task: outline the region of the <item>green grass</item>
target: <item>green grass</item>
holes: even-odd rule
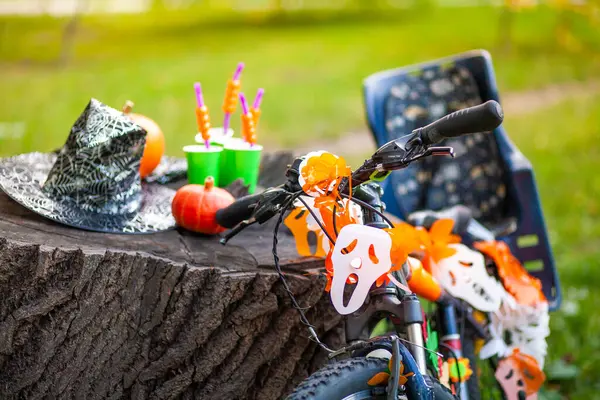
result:
[[[291,19],[260,14],[203,17],[197,12],[149,15],[136,17],[97,17],[84,19],[77,35],[73,60],[66,68],[48,64],[58,56],[61,27],[67,22],[48,18],[0,19],[0,93],[5,94],[0,101],[0,123],[24,122],[25,130],[22,139],[0,142],[0,155],[36,150],[47,151],[63,144],[71,125],[92,96],[118,109],[129,98],[136,103],[136,110],[156,120],[167,135],[167,153],[181,156],[181,147],[191,142],[195,131],[193,81],[201,81],[215,127],[222,122],[221,104],[225,84],[239,61],[244,61],[243,91],[251,98],[260,86],[266,89],[258,139],[268,147],[293,146],[313,139],[333,137],[364,126],[361,85],[363,79],[374,72],[479,48],[491,49],[501,91],[518,90],[544,86],[549,83],[600,76],[600,57],[598,53],[565,51],[557,48],[552,33],[556,15],[546,9],[518,14],[514,29],[515,47],[509,52],[496,51],[499,11],[491,8],[457,8],[408,11],[360,15],[349,13],[335,19],[319,14],[300,14]],[[239,113],[233,118],[235,130],[239,128]]]

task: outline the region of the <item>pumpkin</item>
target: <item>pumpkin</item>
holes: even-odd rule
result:
[[[132,108],[134,104],[130,101],[127,101],[123,109],[124,114],[128,116],[131,120],[143,128],[147,133],[145,146],[140,165],[140,174],[141,178],[144,178],[152,173],[153,170],[158,166],[165,151],[165,140],[163,132],[155,121],[143,115],[131,113]]]
[[[214,178],[210,176],[205,179],[204,185],[192,184],[185,185],[177,191],[172,203],[172,213],[178,225],[186,229],[197,232],[208,234],[216,234],[226,230],[215,221],[215,215],[218,210],[227,207],[235,201],[233,196],[225,190],[214,186]]]

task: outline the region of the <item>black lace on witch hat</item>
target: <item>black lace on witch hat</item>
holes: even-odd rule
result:
[[[91,100],[72,128],[66,143],[57,155],[49,154],[31,153],[0,160],[0,187],[11,197],[31,210],[61,223],[87,229],[108,232],[135,233],[148,233],[172,228],[175,224],[170,211],[170,205],[174,192],[170,189],[150,184],[142,185],[139,172],[140,162],[144,149],[146,132],[121,112],[105,105],[95,99]],[[33,176],[36,169],[38,173]]]

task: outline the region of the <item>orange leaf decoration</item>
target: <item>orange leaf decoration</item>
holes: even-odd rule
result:
[[[441,260],[455,254],[456,250],[448,245],[460,242],[460,236],[451,233],[454,223],[452,219],[441,219],[434,222],[428,232],[422,227],[417,228],[419,237],[423,246],[426,250],[427,256],[422,260],[424,268],[430,273],[436,276],[434,269],[434,265]]]
[[[392,240],[391,258],[392,262],[392,267],[391,271],[399,270],[408,257],[411,252],[421,250],[422,246],[422,239],[417,229],[408,223],[402,222],[397,224],[392,228],[388,228],[384,229],[390,236]]]
[[[375,283],[377,287],[380,287],[385,284],[389,281],[388,274],[389,273],[385,273],[378,278]]]
[[[387,371],[380,372],[373,376],[367,383],[371,386],[375,386],[385,384],[387,384],[390,378],[390,373],[392,370],[393,356],[389,359]],[[405,375],[404,372],[404,364],[400,361],[400,367],[398,373],[398,381],[400,385],[404,385],[408,382],[408,377],[409,377],[415,374],[411,372]]]
[[[379,372],[370,379],[367,383],[371,386],[375,386],[383,384],[388,382],[390,375],[386,372]]]
[[[388,273],[401,269],[403,264],[406,262],[409,253],[422,249],[421,240],[417,232],[416,228],[409,224],[402,222],[400,222],[392,228],[386,228],[384,229],[390,236],[392,240],[392,247],[390,251],[390,254],[392,265],[389,272],[384,274],[377,279],[376,286],[379,287],[389,282]]]
[[[499,241],[488,241],[474,243],[475,248],[493,259],[498,270],[498,273],[503,282],[504,286],[509,293],[514,296],[518,303],[531,306],[541,303],[548,302],[542,291],[542,286],[540,280],[530,275],[515,256],[511,253],[510,249],[506,243]]]
[[[404,374],[404,365],[401,361],[400,364],[398,374],[398,381],[400,385],[405,385],[408,380],[408,376],[409,377],[415,374],[413,372],[407,373],[409,374]],[[388,365],[388,369],[391,373],[392,370],[393,356],[389,359]]]
[[[432,242],[432,246],[430,255],[436,262],[453,255],[457,252],[455,249],[448,247],[449,244],[460,243],[460,237],[451,233],[454,223],[454,221],[450,219],[442,219],[434,222],[429,231]]]
[[[407,382],[409,377],[415,374],[412,372],[411,372],[405,375],[400,375],[398,380],[400,385],[405,385]]]

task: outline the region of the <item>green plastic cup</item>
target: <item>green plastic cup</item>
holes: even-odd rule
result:
[[[209,176],[213,176],[215,186],[219,186],[220,182],[220,159],[223,152],[223,148],[219,146],[211,146],[207,149],[204,145],[191,145],[182,147],[186,155],[188,169],[187,173],[188,177],[188,182],[191,184],[199,184],[203,185],[206,178]]]
[[[209,129],[210,140],[209,141],[210,145],[223,147],[225,143],[231,140],[234,134],[234,130],[228,127],[228,134],[226,135],[223,134],[223,127],[213,127]],[[195,141],[200,144],[204,144],[204,140],[199,132],[195,137]]]
[[[237,179],[242,179],[245,185],[249,185],[249,193],[254,193],[255,191],[258,179],[263,146],[257,145],[251,146],[240,139],[235,138],[225,143],[220,163],[220,182],[222,186],[229,185]]]

